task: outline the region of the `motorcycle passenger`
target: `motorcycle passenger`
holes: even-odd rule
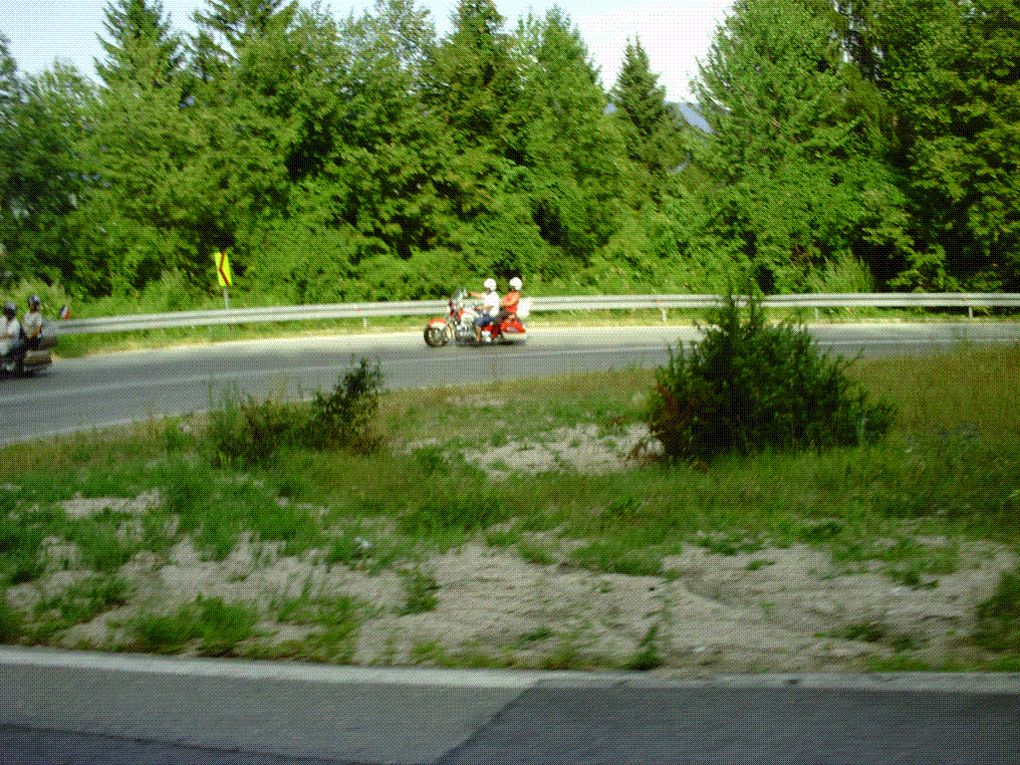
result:
[[[515,316],[517,312],[521,298],[522,280],[518,277],[512,277],[509,282],[510,290],[502,298],[500,304],[500,310],[495,320],[494,325],[498,328],[501,326],[502,322]]]
[[[0,359],[9,370],[14,368],[10,360],[16,357],[22,345],[21,336],[21,326],[17,319],[17,306],[11,302],[7,302],[4,306],[4,320],[0,329]]]
[[[22,332],[25,343],[30,348],[37,347],[43,330],[43,321],[41,311],[41,301],[38,295],[33,295],[28,298],[29,311],[24,317],[22,321]]]
[[[496,281],[492,278],[487,278],[483,284],[485,293],[470,292],[469,295],[473,297],[482,298],[482,306],[474,322],[475,339],[479,344],[482,340],[482,328],[487,325],[492,324],[500,309],[500,298],[496,290]]]

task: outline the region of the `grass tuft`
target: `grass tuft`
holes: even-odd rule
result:
[[[1020,653],[1020,574],[1004,571],[993,594],[977,606],[976,611],[977,622],[973,637],[978,645],[993,651]]]
[[[401,615],[417,614],[434,610],[438,604],[438,599],[436,594],[440,588],[438,583],[432,575],[418,570],[411,570],[402,573],[402,582],[404,590],[404,603],[397,613]]]

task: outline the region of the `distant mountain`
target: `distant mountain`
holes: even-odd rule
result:
[[[695,105],[687,102],[671,103],[670,105],[673,109],[678,112],[683,119],[692,126],[704,132],[712,132],[708,123],[698,110]]]
[[[708,123],[697,109],[694,104],[686,102],[672,102],[666,104],[674,113],[678,117],[688,124],[704,132],[712,132]],[[605,114],[613,114],[616,110],[616,106],[612,103],[608,103],[605,110]]]

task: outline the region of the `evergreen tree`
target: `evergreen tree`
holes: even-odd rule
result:
[[[624,149],[606,114],[607,98],[600,84],[598,72],[579,32],[561,10],[554,8],[541,20],[521,24],[518,35],[522,49],[518,58],[523,63],[523,85],[514,116],[519,128],[520,164],[526,168],[528,200],[532,217],[543,240],[560,252],[546,255],[543,263],[527,263],[526,268],[554,276],[587,264],[598,247],[604,245],[612,231],[620,188],[619,162]]]
[[[502,150],[505,140],[505,117],[517,93],[518,83],[511,61],[508,39],[502,28],[504,20],[491,0],[459,0],[453,16],[454,27],[449,37],[440,44],[433,54],[426,75],[431,100],[443,109],[447,120],[462,143],[470,145],[488,144]]]
[[[16,133],[15,110],[19,101],[20,91],[16,63],[9,50],[9,39],[0,32],[0,282],[4,282],[5,274],[12,273],[15,266],[7,248],[12,239],[15,222],[15,215],[12,205],[15,192],[13,185],[14,177],[12,171],[16,150]]]
[[[869,142],[872,134],[861,124],[866,115],[852,113],[847,84],[852,75],[843,57],[832,7],[807,0],[739,0],[715,40],[695,86],[702,112],[713,130],[696,157],[715,184],[695,195],[701,209],[683,222],[682,248],[704,268],[719,270],[711,261],[713,251],[728,252],[737,269],[754,278],[765,292],[804,290],[822,270],[853,271],[860,257],[875,247],[909,249],[910,243],[903,230],[903,200],[894,183],[895,178]]]
[[[869,15],[868,37],[882,66],[872,74],[894,108],[897,142],[891,155],[907,176],[917,251],[903,260],[898,284],[937,289],[968,287],[983,290],[1020,289],[1020,187],[1016,172],[1020,159],[1020,43],[1015,32],[1020,26],[1020,4],[1015,0],[917,0],[886,0]]]
[[[612,90],[612,102],[622,115],[632,124],[638,135],[648,140],[670,116],[665,100],[666,94],[665,87],[658,85],[658,76],[651,71],[649,58],[638,38],[632,42],[628,41],[618,79]]]
[[[211,41],[226,44],[228,48],[220,48],[224,53],[237,55],[247,42],[264,37],[275,26],[289,26],[298,8],[296,0],[207,0],[207,11],[195,11],[194,20]]]
[[[104,83],[92,120],[94,128],[82,144],[94,178],[75,215],[85,223],[90,219],[105,221],[103,226],[90,232],[80,246],[95,252],[95,259],[108,259],[109,290],[127,294],[170,272],[181,270],[194,274],[207,269],[201,257],[200,233],[193,214],[201,205],[194,197],[192,165],[200,138],[190,109],[184,106],[186,99],[182,46],[163,15],[161,4],[138,0],[117,0],[108,4],[106,28],[111,38],[103,41],[108,57],[96,64]]]
[[[640,164],[652,178],[642,185],[648,188],[640,196],[650,194],[658,198],[663,190],[665,177],[685,160],[688,150],[683,127],[685,123],[667,103],[665,88],[658,84],[658,76],[651,71],[649,57],[638,39],[627,43],[622,67],[611,93],[611,101],[616,109],[616,115],[625,140],[629,157]]]
[[[120,82],[129,82],[140,85],[167,86],[180,72],[185,59],[179,34],[171,32],[169,19],[165,19],[161,0],[114,0],[106,5],[104,26],[109,39],[99,38],[107,58],[96,62],[96,69],[100,77],[109,88]]]
[[[236,274],[242,279],[250,253],[263,250],[266,227],[285,212],[292,183],[290,158],[301,141],[301,91],[310,82],[317,89],[330,78],[313,64],[319,44],[312,41],[320,31],[334,42],[324,13],[298,10],[296,3],[277,0],[209,0],[206,12],[196,12],[197,34],[192,39],[193,65],[200,81],[195,90],[194,115],[203,133],[195,164],[196,197],[200,200],[206,251],[235,247]],[[304,33],[309,29],[316,30],[310,37]]]

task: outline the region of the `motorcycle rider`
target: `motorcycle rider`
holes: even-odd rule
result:
[[[24,340],[27,346],[31,348],[38,346],[43,328],[43,321],[41,311],[41,300],[38,295],[31,295],[28,299],[29,312],[24,316],[21,327]]]
[[[482,298],[482,304],[478,314],[474,321],[475,342],[482,343],[482,327],[493,323],[500,309],[500,298],[496,290],[496,280],[488,277],[483,284],[485,293],[469,292],[470,297]]]
[[[17,308],[14,303],[8,301],[4,306],[4,320],[0,328],[0,359],[7,370],[11,371],[15,366],[9,360],[15,357],[22,344],[21,337],[21,326],[17,319]]]

